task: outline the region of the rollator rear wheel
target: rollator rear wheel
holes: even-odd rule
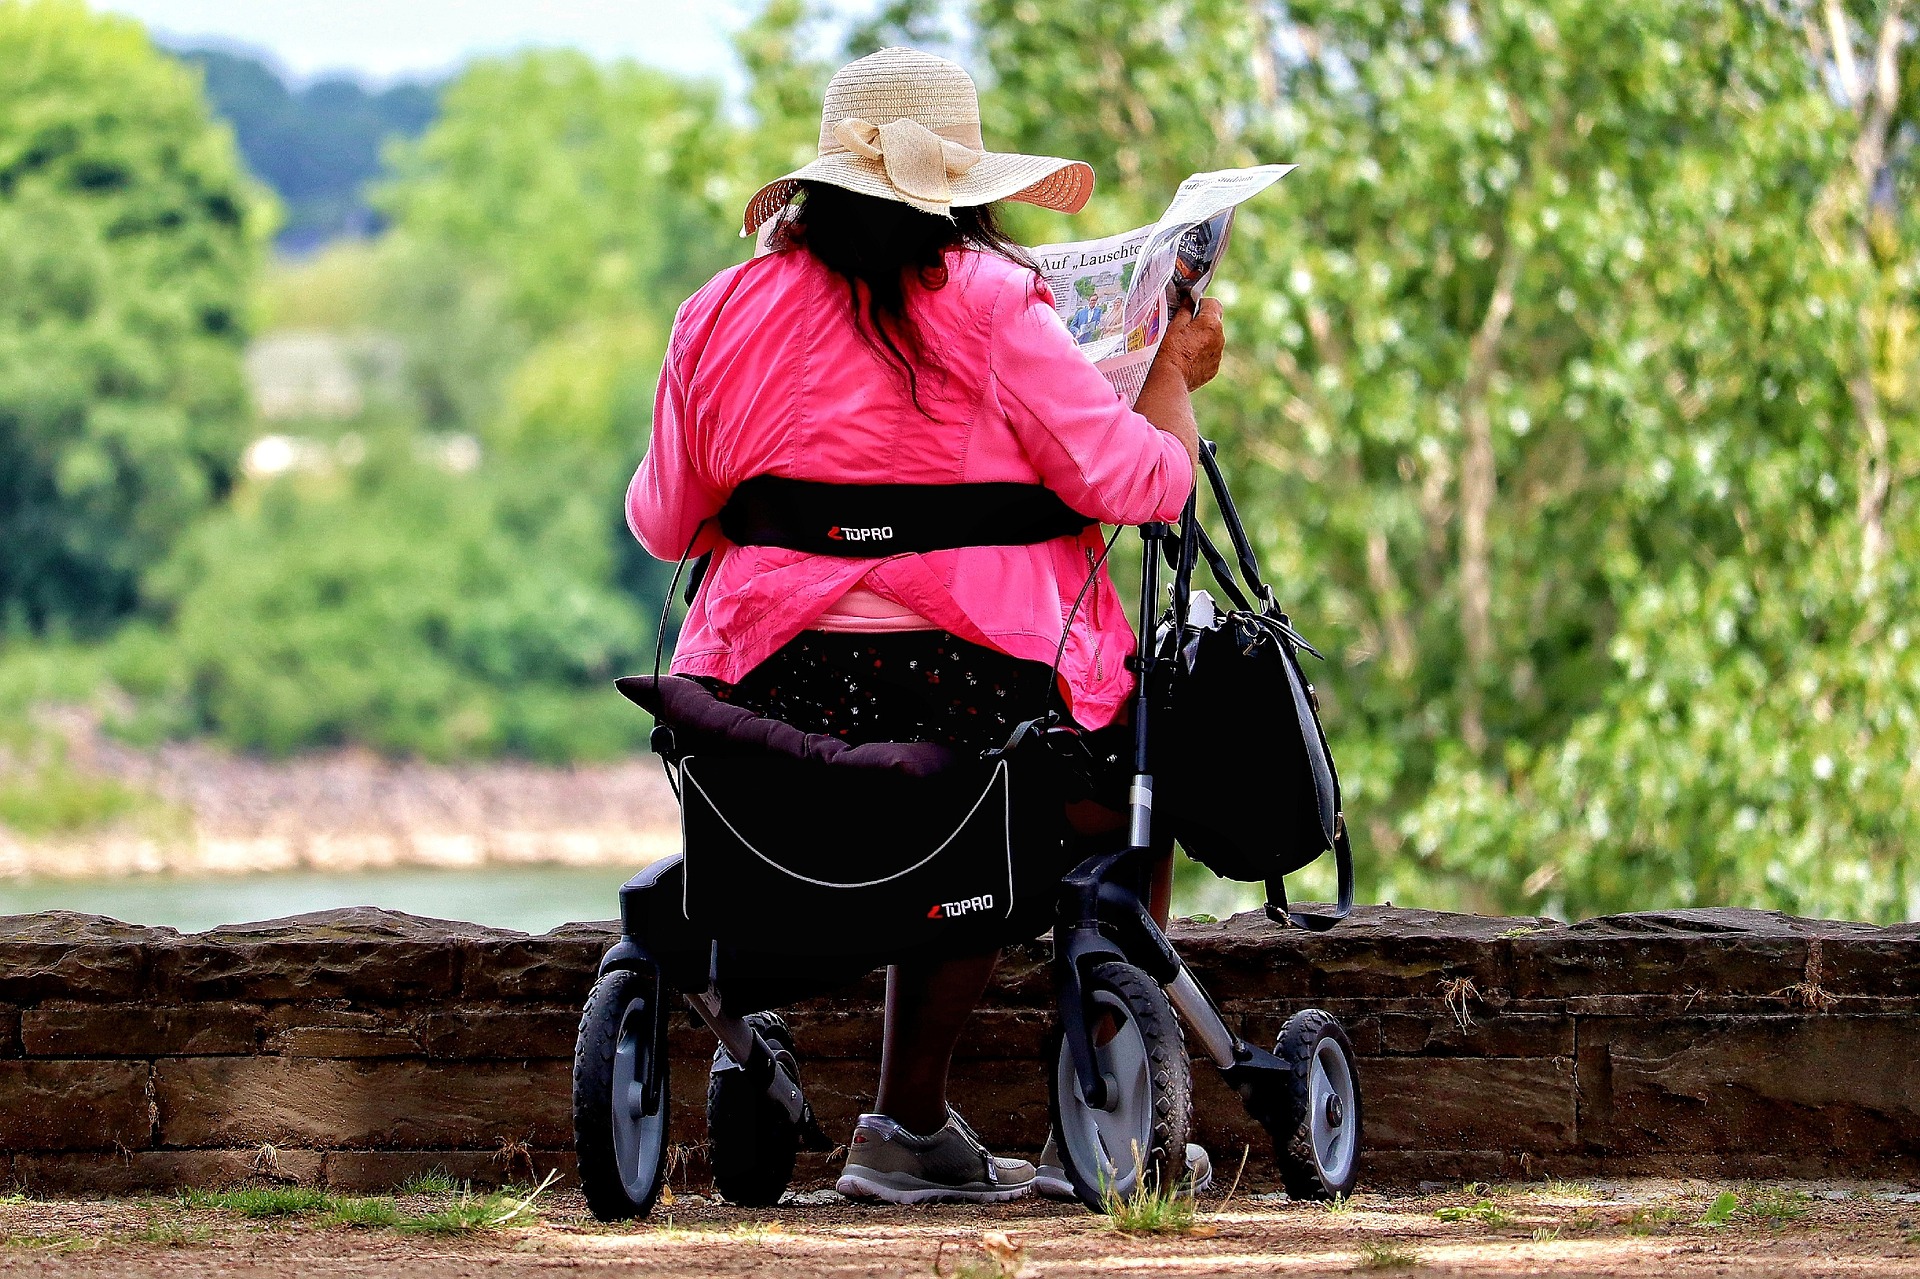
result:
[[[656,977],[650,972],[615,971],[602,976],[593,988],[581,1017],[573,1074],[574,1133],[580,1180],[590,1210],[600,1220],[611,1221],[649,1214],[664,1186],[669,1137],[669,1086],[665,1035],[667,1019]]]
[[[778,1203],[791,1181],[800,1142],[800,1132],[785,1108],[767,1094],[765,1087],[755,1087],[744,1069],[722,1068],[730,1062],[719,1048],[709,1082],[707,1113],[710,1146],[709,1159],[716,1187],[724,1198],[737,1206],[768,1206]],[[798,1079],[792,1033],[782,1018],[773,1013],[755,1013],[744,1019],[761,1033],[775,1053],[776,1062],[783,1061]]]
[[[1322,1010],[1308,1009],[1289,1018],[1276,1042],[1275,1054],[1287,1064],[1292,1126],[1289,1131],[1274,1130],[1275,1153],[1287,1194],[1294,1199],[1323,1200],[1351,1194],[1357,1183],[1362,1125],[1361,1097],[1351,1041],[1336,1019]]]
[[[1178,1187],[1186,1176],[1185,1157],[1191,1122],[1191,1074],[1182,1031],[1162,988],[1142,970],[1120,961],[1095,965],[1085,984],[1091,1021],[1106,1023],[1095,1035],[1095,1062],[1106,1081],[1110,1108],[1098,1110],[1086,1103],[1063,1035],[1057,1028],[1053,1037],[1050,1106],[1054,1135],[1065,1171],[1082,1203],[1101,1211],[1109,1195],[1127,1198],[1144,1182],[1149,1188]]]

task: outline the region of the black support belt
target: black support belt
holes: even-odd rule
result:
[[[1009,482],[938,484],[842,484],[760,475],[741,482],[718,515],[722,533],[735,545],[769,545],[815,554],[867,558],[977,546],[1034,544],[1078,533],[1098,522],[1074,511],[1058,495],[1040,485]]]

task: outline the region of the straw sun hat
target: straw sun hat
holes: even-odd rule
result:
[[[763,187],[746,206],[742,235],[748,235],[785,206],[801,181],[818,182],[904,203],[928,213],[950,217],[951,209],[1013,199],[1072,214],[1084,207],[1094,187],[1093,169],[1081,161],[985,151],[982,139],[976,86],[965,70],[947,59],[907,48],[886,48],[846,65],[834,75],[825,93],[817,160]]]

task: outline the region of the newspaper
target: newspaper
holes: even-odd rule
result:
[[[1183,305],[1203,296],[1226,246],[1237,206],[1282,178],[1296,165],[1268,165],[1190,175],[1181,185],[1159,222],[1102,239],[1038,247],[1032,253],[1053,293],[1055,307],[1080,349],[1130,405],[1139,395],[1170,318]]]

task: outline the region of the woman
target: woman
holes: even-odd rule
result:
[[[667,560],[714,551],[710,572],[683,629],[673,668],[758,713],[854,740],[929,740],[976,748],[998,742],[1045,703],[1050,668],[1070,611],[1059,690],[1078,725],[1093,731],[1115,722],[1133,685],[1124,663],[1134,644],[1125,609],[1102,568],[1099,525],[1033,545],[983,546],[866,559],[726,543],[714,519],[736,487],[756,475],[851,484],[950,484],[1001,480],[1046,487],[1082,516],[1112,525],[1176,519],[1193,484],[1198,443],[1189,393],[1214,375],[1224,342],[1215,302],[1173,322],[1134,412],[1075,348],[1038,273],[997,230],[990,203],[1010,198],[1077,213],[1092,192],[1092,170],[1080,162],[984,152],[974,83],[958,65],[918,51],[888,48],[841,69],[827,91],[817,160],[760,191],[747,208],[743,235],[778,217],[759,257],[716,275],[677,314],[657,395],[652,441],[627,495],[629,525],[650,553]],[[891,967],[876,1112],[858,1119],[840,1191],[896,1202],[1010,1199],[1036,1186],[1032,1163],[992,1157],[946,1102],[947,1073],[960,1028],[991,977],[995,954]],[[1042,1157],[1041,1188],[1071,1195],[1063,1176]],[[1078,611],[1071,607],[1092,573],[1098,577]]]

